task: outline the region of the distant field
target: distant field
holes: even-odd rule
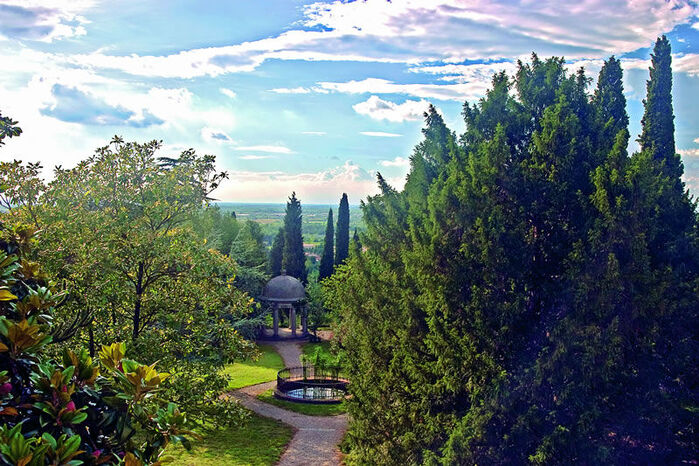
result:
[[[235,211],[237,219],[244,220],[249,219],[258,222],[262,227],[267,242],[271,243],[274,236],[282,225],[285,212],[286,204],[243,203],[217,202],[217,204],[223,212]],[[302,204],[303,220],[302,226],[305,243],[319,244],[323,242],[328,211],[332,207],[335,222],[337,219],[337,211],[338,205],[308,204]],[[357,205],[350,205],[350,236],[355,229],[364,230],[361,208]]]

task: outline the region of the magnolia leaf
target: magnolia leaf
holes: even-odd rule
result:
[[[18,299],[17,297],[8,290],[6,289],[0,289],[0,301],[9,301]]]

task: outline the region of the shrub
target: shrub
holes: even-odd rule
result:
[[[126,358],[126,345],[121,343],[103,346],[99,354],[99,362],[93,360],[86,349],[72,350],[64,348],[61,358],[47,359],[45,349],[52,341],[57,330],[54,324],[54,311],[67,297],[66,291],[56,291],[55,284],[48,282],[37,264],[26,259],[31,234],[25,231],[4,231],[8,239],[0,241],[0,420],[0,457],[6,463],[27,465],[62,464],[98,464],[124,462],[131,465],[156,463],[167,443],[178,442],[189,448],[189,437],[195,435],[186,429],[187,419],[174,403],[167,402],[160,397],[162,383],[170,374],[158,372],[154,364],[148,365]]]

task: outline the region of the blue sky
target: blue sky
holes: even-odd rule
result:
[[[396,186],[402,186],[413,146],[421,139],[422,115],[428,103],[435,104],[453,130],[464,131],[460,113],[464,100],[474,101],[483,95],[494,72],[514,69],[516,60],[536,51],[540,56],[565,56],[572,70],[584,65],[594,79],[604,58],[612,54],[622,58],[632,133],[639,133],[650,46],[658,35],[666,33],[672,42],[677,145],[685,164],[685,182],[699,194],[699,9],[695,2],[677,0],[477,1],[473,0],[306,2],[298,0],[200,1],[0,0],[0,111],[20,121],[25,135],[8,141],[0,152],[0,159],[40,160],[45,167],[75,165],[116,134],[131,140],[163,140],[162,155],[173,155],[186,148],[216,155],[219,168],[229,171],[230,179],[214,194],[223,201],[282,202],[293,189],[307,203],[334,203],[347,191],[353,204],[376,191],[374,174],[379,171]]]

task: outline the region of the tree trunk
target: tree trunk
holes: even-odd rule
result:
[[[133,339],[136,340],[139,335],[140,326],[141,324],[140,319],[142,300],[143,286],[142,288],[143,281],[143,277],[144,267],[143,262],[139,262],[138,267],[138,271],[136,285],[135,289],[136,293],[136,297],[133,318]]]
[[[91,358],[94,358],[95,354],[95,345],[94,336],[93,325],[93,321],[91,321],[88,328],[89,334],[89,353]]]

